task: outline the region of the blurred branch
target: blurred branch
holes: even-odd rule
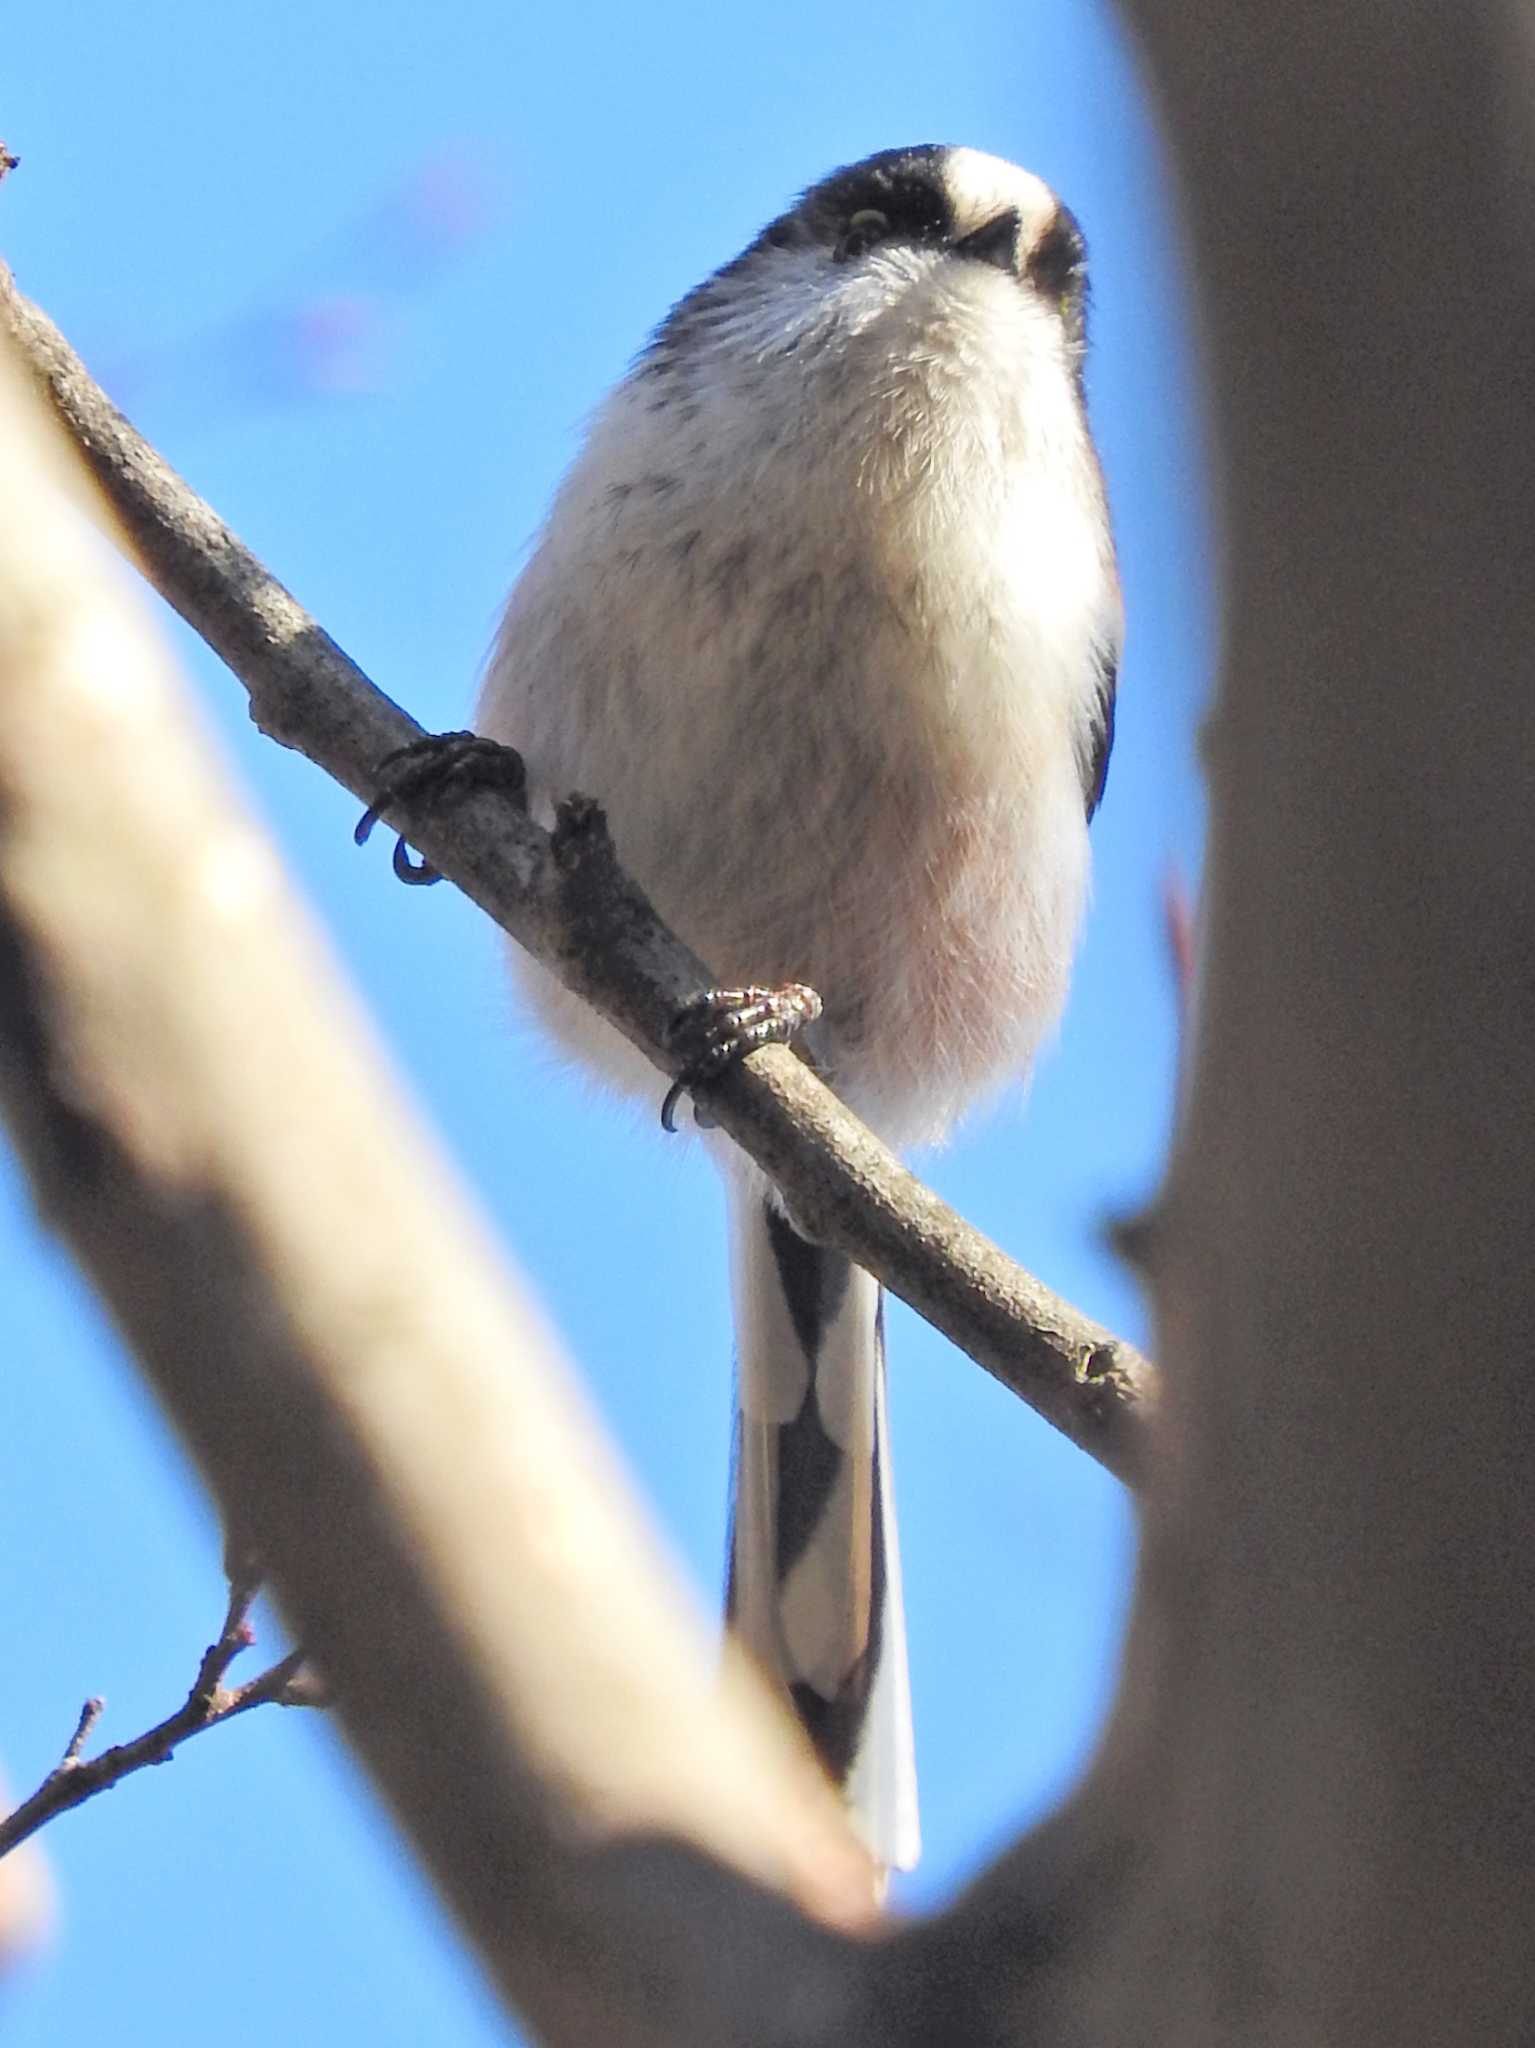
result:
[[[312,1650],[340,1720],[499,1983],[547,2037],[646,2048],[682,2037],[729,2043],[790,2038],[770,2017],[785,1972],[799,2001],[834,2029],[871,1950],[831,1931],[871,1920],[870,1866],[809,1750],[739,1655],[725,1654],[680,1587],[538,1318],[500,1266],[443,1161],[396,1103],[384,1064],[261,838],[207,758],[162,658],[60,486],[60,441],[0,347],[0,1099],[41,1211],[83,1264],[202,1468],[243,1551],[261,1557],[295,1636]]]
[[[39,1845],[32,1842],[0,1862],[0,1977],[7,1973],[31,1951],[43,1945],[54,1928],[55,1898],[52,1874]],[[0,1801],[8,1795],[9,1786],[0,1779]]]
[[[237,1656],[255,1641],[247,1617],[257,1589],[254,1582],[232,1582],[225,1616],[217,1639],[207,1648],[183,1707],[136,1739],[86,1760],[81,1753],[105,1708],[100,1697],[87,1700],[60,1763],[32,1795],[0,1822],[0,1857],[4,1857],[55,1817],[76,1807],[143,1768],[169,1761],[183,1741],[261,1705],[314,1706],[321,1697],[300,1674],[304,1652],[296,1649],[244,1685],[228,1687],[222,1681]]]
[[[734,1067],[703,1091],[711,1116],[779,1184],[803,1228],[848,1253],[1083,1449],[1131,1483],[1145,1470],[1155,1370],[1136,1350],[1056,1296],[928,1190],[790,1052],[771,1048]],[[8,327],[115,511],[145,575],[247,686],[254,722],[271,737],[304,753],[365,802],[375,796],[377,764],[421,729],[378,690],[113,407],[48,318],[24,298],[0,265],[0,323]],[[585,811],[581,830],[552,838],[513,805],[476,793],[452,811],[411,819],[385,812],[435,866],[674,1079],[678,1059],[667,1030],[684,1003],[714,983],[706,967],[667,929],[618,863],[599,812]]]

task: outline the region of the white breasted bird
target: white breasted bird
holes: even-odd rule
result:
[[[1083,401],[1085,250],[1075,219],[1037,177],[970,149],[927,145],[889,151],[829,175],[674,309],[597,414],[507,606],[480,702],[481,730],[519,750],[538,812],[578,789],[604,806],[620,860],[724,985],[809,983],[824,1005],[799,1042],[824,1079],[896,1147],[940,1139],[967,1106],[1025,1070],[1062,1009],[1088,875],[1087,825],[1101,796],[1110,747],[1121,612],[1110,524]],[[739,1425],[729,1599],[731,1621],[794,1708],[880,1864],[910,1866],[920,1846],[907,1659],[891,1484],[880,1288],[842,1256],[805,1240],[756,1170],[716,1136],[734,1221]],[[654,1069],[530,961],[524,971],[536,1006],[562,1041],[623,1086],[654,1094]]]

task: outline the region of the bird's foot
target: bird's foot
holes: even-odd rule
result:
[[[506,744],[465,730],[424,736],[386,755],[378,764],[376,794],[354,831],[355,844],[363,845],[387,809],[419,814],[441,810],[473,791],[490,790],[501,792],[521,807],[526,802],[526,770],[522,755]],[[393,860],[395,874],[404,883],[424,887],[442,878],[427,860],[413,861],[403,833],[397,839]]]
[[[685,1063],[663,1101],[661,1119],[664,1130],[675,1131],[674,1111],[683,1092],[715,1079],[730,1065],[765,1045],[789,1043],[804,1027],[818,1019],[823,1008],[819,995],[807,985],[792,983],[776,988],[758,986],[708,990],[684,1005],[673,1020],[668,1034],[672,1045],[685,1053]]]

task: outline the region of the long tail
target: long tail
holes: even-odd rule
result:
[[[907,1651],[888,1444],[882,1298],[877,1282],[842,1256],[809,1243],[754,1193],[731,1191],[738,1364],[738,1436],[727,1614],[742,1639],[783,1688],[829,1772],[844,1788],[855,1826],[880,1865],[908,1869],[917,1859],[920,1843]]]

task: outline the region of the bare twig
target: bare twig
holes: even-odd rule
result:
[[[61,1762],[62,1766],[71,1766],[78,1761],[85,1743],[105,1710],[105,1699],[99,1696],[92,1696],[85,1701],[81,1709],[76,1728],[66,1748]]]
[[[255,1584],[231,1584],[229,1601],[219,1634],[204,1654],[186,1700],[178,1710],[134,1740],[87,1759],[81,1753],[105,1710],[105,1700],[94,1696],[84,1703],[74,1732],[58,1765],[27,1800],[0,1822],[0,1858],[8,1854],[47,1823],[148,1766],[169,1762],[180,1744],[259,1705],[315,1705],[315,1696],[299,1677],[304,1653],[296,1648],[252,1680],[232,1688],[222,1683],[231,1665],[255,1641],[247,1619]]]
[[[1035,1280],[912,1176],[792,1053],[772,1047],[731,1069],[706,1089],[710,1114],[781,1186],[803,1226],[851,1255],[1002,1382],[1118,1476],[1134,1481],[1143,1469],[1156,1374],[1146,1358]],[[93,470],[149,580],[220,655],[249,690],[253,718],[268,735],[303,752],[366,802],[375,795],[377,764],[420,729],[373,685],[218,518],[121,417],[48,318],[21,295],[0,265],[0,316]],[[477,793],[449,813],[411,820],[389,813],[430,861],[675,1079],[679,1057],[667,1031],[679,1009],[715,978],[667,928],[620,866],[595,806],[570,807],[552,838],[514,805]]]

